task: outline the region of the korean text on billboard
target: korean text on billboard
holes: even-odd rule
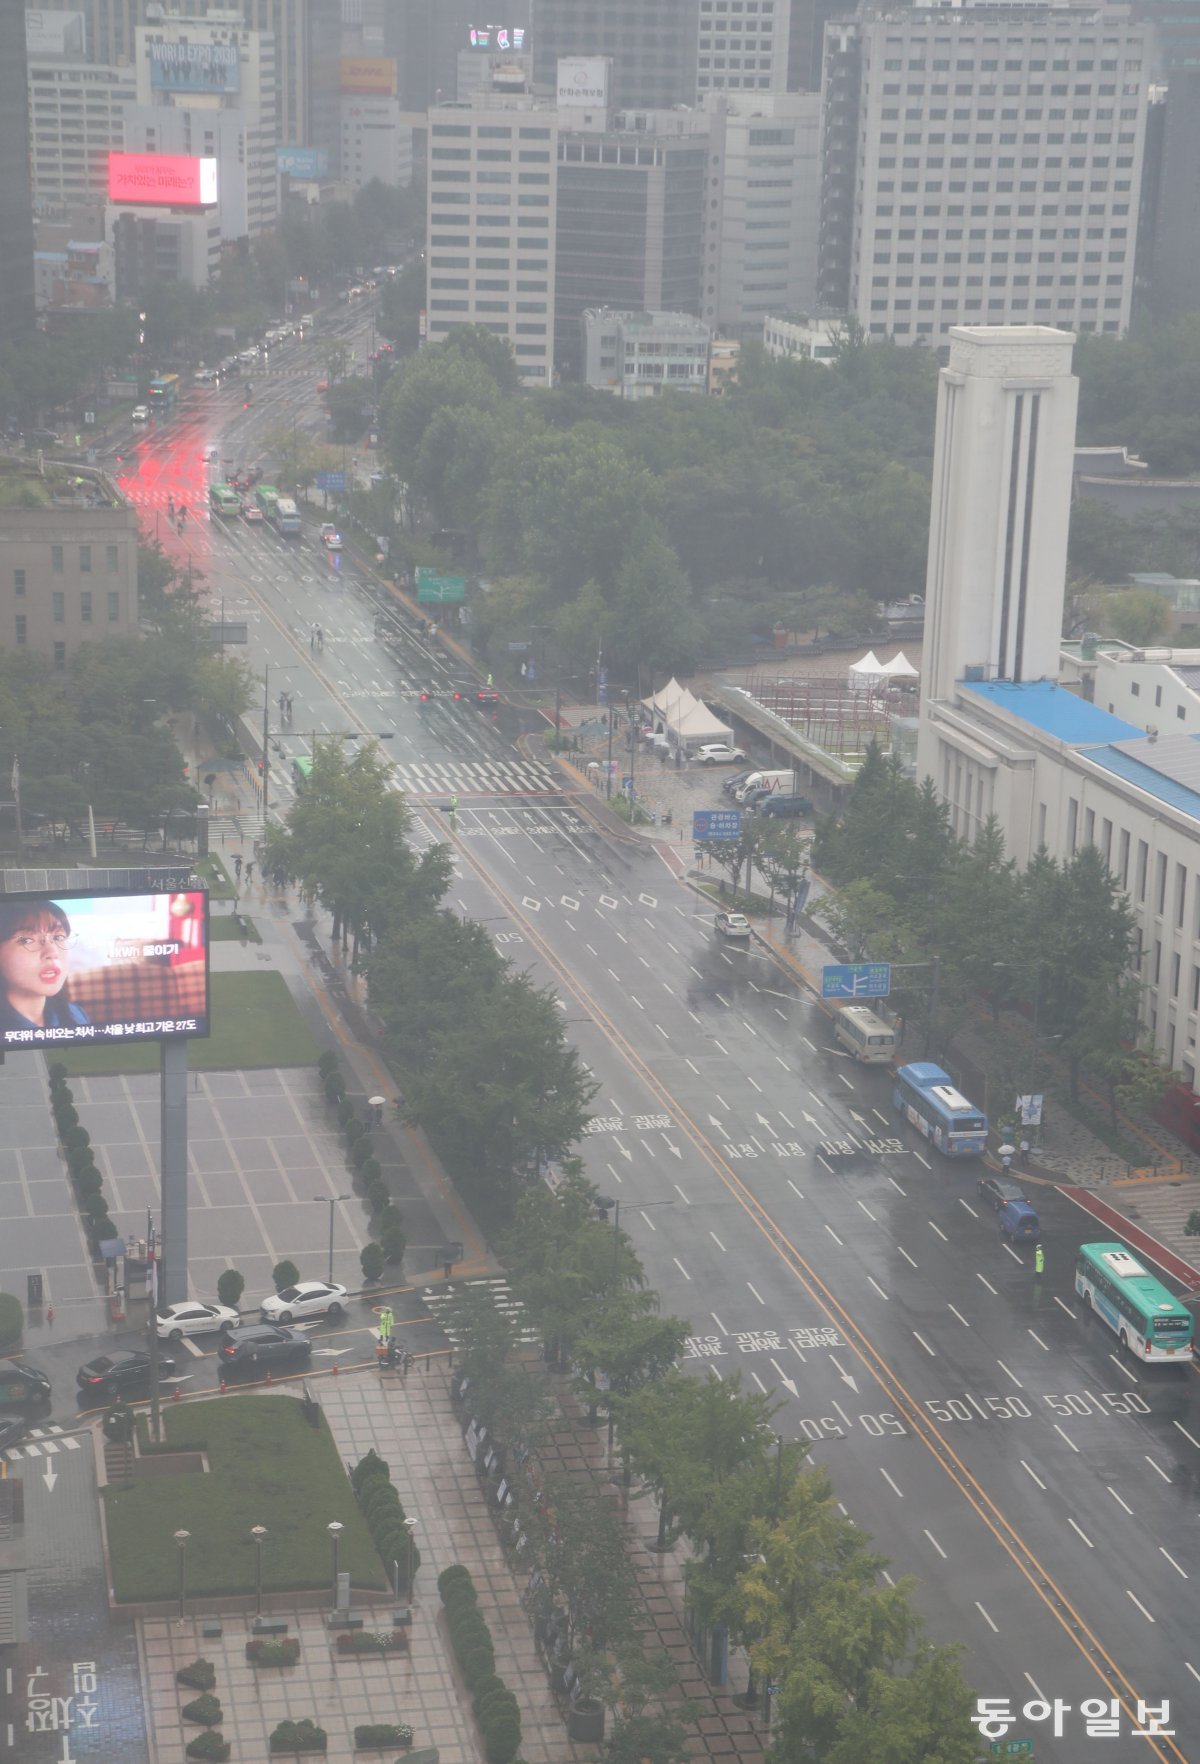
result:
[[[6,1052],[64,1045],[102,1046],[115,1042],[208,1035],[208,895],[202,890],[177,892],[23,893],[0,896],[0,1048]]]
[[[149,44],[151,86],[153,90],[192,93],[237,93],[240,86],[240,66],[238,46],[231,43],[190,43],[161,42]]]
[[[108,193],[110,202],[175,206],[209,206],[217,202],[217,160],[213,157],[163,154],[110,152],[108,156]]]

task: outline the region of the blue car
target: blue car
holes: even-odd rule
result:
[[[998,1220],[1000,1231],[1012,1241],[1036,1241],[1040,1236],[1040,1223],[1036,1211],[1027,1200],[1009,1200],[999,1209]]]

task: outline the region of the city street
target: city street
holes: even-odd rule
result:
[[[608,835],[572,804],[556,774],[515,746],[507,717],[450,696],[465,676],[409,622],[398,620],[388,641],[374,636],[382,591],[321,551],[310,523],[301,541],[207,517],[205,446],[248,467],[267,433],[312,422],[321,345],[290,347],[308,366],[257,374],[249,412],[233,390],[191,398],[181,421],[142,443],[125,483],[150,530],[169,489],[194,509],[185,543],[226,618],[249,622],[248,664],[294,697],[292,721],[278,736],[284,759],[309,751],[311,733],[386,737],[398,787],[410,795],[417,841],[450,840],[457,858],[451,905],[488,924],[502,953],[558,990],[569,1032],[600,1086],[584,1151],[588,1176],[614,1201],[666,1309],[690,1321],[689,1363],[731,1374],[779,1399],[777,1426],[829,1467],[846,1510],[893,1560],[893,1575],[914,1573],[931,1637],[963,1645],[968,1680],[1013,1710],[1013,1736],[1034,1738],[1037,1758],[1077,1764],[1096,1755],[1086,1730],[1117,1698],[1122,1737],[1168,1698],[1175,1736],[1149,1737],[1138,1757],[1200,1758],[1200,1552],[1194,1526],[1200,1478],[1200,1388],[1192,1369],[1155,1369],[1120,1356],[1107,1330],[1086,1324],[1071,1281],[1074,1247],[1104,1233],[1054,1191],[1038,1189],[1047,1271],[1035,1277],[1031,1249],[1009,1247],[976,1189],[977,1165],[944,1161],[898,1120],[887,1075],[862,1069],[833,1047],[827,1019],[763,951],[725,948],[714,936],[711,909],[682,882],[678,849]],[[271,767],[272,804],[284,811],[292,786],[277,757]]]

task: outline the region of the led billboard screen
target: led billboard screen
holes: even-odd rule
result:
[[[110,152],[108,156],[108,195],[110,201],[135,204],[202,207],[214,205],[217,200],[217,158],[166,154]]]
[[[383,57],[343,57],[340,66],[340,88],[343,93],[384,96],[394,96],[396,88],[396,64],[394,59]]]
[[[494,51],[523,51],[526,46],[526,29],[522,27],[484,25],[469,27],[469,43],[472,48]]]
[[[327,149],[307,146],[278,146],[276,152],[277,172],[301,179],[315,179],[327,176],[329,169],[329,154]]]
[[[559,106],[602,109],[607,108],[611,62],[607,57],[560,57],[557,64],[557,102]]]
[[[172,893],[88,892],[23,893],[0,895],[0,1049],[7,1052],[69,1044],[97,1047],[122,1042],[208,1035],[208,894],[199,890]]]
[[[229,94],[238,93],[240,85],[240,65],[238,45],[227,43],[162,43],[148,44],[152,90],[182,93],[206,93]]]

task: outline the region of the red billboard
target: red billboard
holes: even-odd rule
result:
[[[161,206],[205,207],[217,202],[217,162],[215,158],[165,154],[110,152],[108,156],[108,195],[110,201]]]
[[[201,890],[172,893],[74,892],[0,894],[0,1050],[43,1049],[58,1044],[109,1045],[114,1042],[198,1036],[208,1034],[208,896]]]

